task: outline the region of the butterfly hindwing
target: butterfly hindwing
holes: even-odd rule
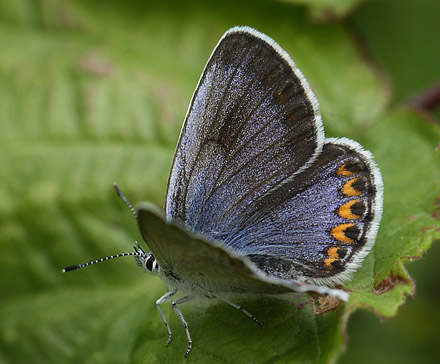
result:
[[[371,248],[376,236],[382,212],[383,187],[380,172],[373,160],[371,154],[354,141],[344,138],[339,139],[328,139],[321,154],[312,166],[296,176],[292,181],[280,185],[270,194],[254,202],[244,213],[246,217],[232,234],[224,238],[226,243],[234,249],[251,258],[259,268],[270,274],[286,279],[298,279],[312,283],[329,285],[346,282]]]

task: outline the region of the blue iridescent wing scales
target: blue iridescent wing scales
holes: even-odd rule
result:
[[[261,269],[281,278],[302,280],[312,283],[329,285],[347,281],[371,248],[375,240],[382,212],[383,187],[380,172],[373,161],[371,154],[354,141],[342,137],[342,139],[329,139],[324,146],[322,153],[311,167],[305,170],[288,183],[281,184],[269,195],[263,196],[248,208],[235,231],[231,231],[229,235],[221,237],[229,246],[247,256]]]
[[[321,151],[324,138],[317,103],[305,79],[285,52],[269,38],[248,28],[236,28],[225,34],[215,49],[202,75],[188,110],[175,155],[169,181],[165,206],[167,220],[183,223],[187,228],[213,236],[229,231],[234,228],[238,216],[255,200],[281,182],[289,178],[314,160]]]

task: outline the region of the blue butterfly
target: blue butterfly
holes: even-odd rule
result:
[[[190,353],[192,342],[187,323],[178,306],[199,296],[219,299],[240,310],[259,324],[253,315],[230,300],[229,296],[242,293],[279,294],[294,292],[316,292],[347,300],[348,292],[330,287],[348,282],[374,244],[382,215],[383,189],[381,174],[371,154],[354,141],[346,138],[325,138],[318,103],[305,78],[288,54],[269,37],[249,27],[235,27],[225,33],[215,48],[203,72],[189,106],[173,160],[165,201],[165,216],[152,205],[143,204],[137,214],[116,186],[117,192],[131,208],[137,219],[141,233],[151,251],[146,252],[137,244],[134,253],[120,254],[93,262],[65,268],[64,272],[118,256],[134,255],[140,265],[148,271],[158,273],[168,290],[156,303],[160,315],[169,332],[167,346],[172,336],[170,327],[160,305],[173,298],[180,291],[187,294],[171,303],[185,329],[189,344],[185,356]]]

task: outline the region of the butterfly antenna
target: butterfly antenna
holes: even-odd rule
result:
[[[141,257],[145,258],[148,254],[146,254],[144,250],[140,247],[138,243],[136,241],[136,245],[134,245],[134,252],[124,253],[122,253],[95,260],[90,262],[76,265],[68,266],[61,270],[61,273],[64,273],[85,267],[91,265],[112,259],[121,257],[132,256]]]
[[[114,190],[115,188],[116,193],[124,202],[130,209],[132,213],[136,219],[137,221],[138,219],[138,218],[137,214],[135,210],[131,204],[123,194],[118,187],[115,181],[113,184]]]
[[[131,252],[129,253],[122,253],[103,258],[86,263],[77,265],[68,266],[61,270],[61,273],[64,273],[78,269],[91,265],[98,263],[115,258],[127,256],[140,256],[140,253],[136,252]]]

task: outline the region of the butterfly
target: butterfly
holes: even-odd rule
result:
[[[116,191],[132,210],[137,220],[141,234],[149,248],[148,253],[137,244],[134,252],[115,255],[89,263],[66,267],[65,272],[115,257],[132,255],[145,270],[159,274],[168,291],[155,302],[168,331],[167,346],[173,334],[160,305],[171,300],[175,312],[185,328],[188,344],[185,357],[190,353],[192,346],[190,331],[179,306],[199,296],[219,299],[240,310],[260,325],[259,319],[229,299],[232,295],[243,294],[274,294],[314,292],[333,296],[342,300],[348,300],[348,292],[331,287],[348,282],[374,244],[382,215],[383,189],[381,174],[370,153],[355,141],[345,138],[325,138],[318,103],[307,81],[288,54],[269,37],[249,27],[234,27],[223,35],[209,58],[190,103],[173,159],[165,200],[165,213],[150,204],[142,204],[137,213],[117,187]],[[184,293],[183,297],[174,300],[178,292]]]

